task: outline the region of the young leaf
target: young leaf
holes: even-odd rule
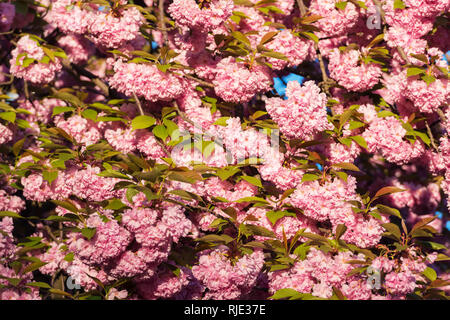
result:
[[[261,187],[262,189],[262,184],[260,180],[256,177],[250,176],[242,176],[242,179],[258,187]]]
[[[384,187],[378,190],[375,195],[373,199],[375,199],[385,195],[388,195],[393,193],[402,192],[406,190],[396,187],[390,186],[388,187]]]
[[[132,128],[133,130],[140,129],[144,129],[149,127],[155,124],[156,123],[156,119],[150,116],[145,115],[141,115],[136,117],[132,120]]]
[[[81,232],[83,236],[87,238],[89,240],[93,238],[96,233],[96,228],[92,228],[86,227],[87,228],[83,228]]]

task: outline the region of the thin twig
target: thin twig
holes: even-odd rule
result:
[[[207,87],[212,88],[216,87],[213,84],[197,78],[191,75],[187,74],[182,74],[174,73],[174,74],[185,77],[194,81],[195,81],[201,85]]]
[[[77,73],[75,74],[81,75],[87,77],[93,81],[95,85],[97,85],[101,90],[104,94],[105,96],[109,96],[109,86],[100,79],[100,78],[89,71],[75,64],[71,63],[67,60],[63,60],[62,62],[63,66],[73,74]]]
[[[443,123],[446,123],[447,121],[447,119],[445,115],[442,110],[438,108],[436,111],[440,118]]]
[[[404,61],[408,64],[410,64],[410,61],[408,57],[404,51],[402,47],[398,46],[397,45],[397,50]]]
[[[139,110],[140,114],[140,115],[144,115],[144,112],[140,101],[135,92],[133,90],[133,94],[134,100],[135,100]]]
[[[48,234],[52,239],[53,240],[58,243],[60,242],[55,236],[52,232],[49,226],[48,225],[44,225],[44,229],[46,230]]]
[[[322,74],[323,81],[327,82],[328,81],[328,77],[326,73],[326,70],[322,55],[320,51],[319,47],[317,43],[315,43],[315,47],[317,55],[319,62],[320,67]]]
[[[9,74],[1,72],[0,73],[2,74],[6,77],[9,77],[10,79],[10,80],[3,82],[0,83],[0,85],[9,85],[13,83],[14,79],[15,78],[13,74]]]
[[[24,80],[24,88],[25,96],[27,100],[30,100],[30,96],[28,88],[28,84],[26,80]]]
[[[159,0],[159,26],[163,35],[163,44],[166,45],[167,45],[168,41],[168,34],[166,29],[165,31],[165,25],[164,18],[165,20],[164,13],[164,0]]]
[[[326,72],[326,69],[324,61],[319,47],[317,43],[315,43],[315,47],[317,56],[318,59],[323,81],[320,84],[325,92],[325,93],[329,95],[330,94],[329,89],[332,86],[336,84],[335,80],[329,78]]]
[[[171,154],[170,153],[165,144],[160,141],[155,137],[155,140],[157,143],[163,150],[166,154],[167,155]]]
[[[429,135],[432,147],[438,152],[439,152],[439,148],[436,146],[432,132],[427,120],[425,120],[425,124],[427,129],[428,136]]]
[[[306,14],[306,8],[302,0],[297,0],[297,3],[300,11],[301,17],[305,16]]]

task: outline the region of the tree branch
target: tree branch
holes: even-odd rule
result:
[[[299,8],[301,17],[305,16],[307,11],[305,6],[303,2],[303,0],[297,0],[297,4]]]
[[[133,97],[136,102],[136,104],[137,104],[140,115],[144,115],[144,112],[140,101],[135,92],[133,90]]]
[[[163,37],[163,45],[166,46],[168,42],[168,35],[167,31],[165,27],[165,23],[164,21],[165,17],[164,12],[164,0],[159,0],[159,5],[158,3],[159,11],[159,27],[162,33]]]
[[[439,148],[436,146],[432,132],[427,120],[425,120],[425,124],[427,129],[428,136],[429,135],[432,147],[438,152],[439,152]]]

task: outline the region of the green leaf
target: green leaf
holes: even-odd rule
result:
[[[55,61],[55,56],[52,50],[44,46],[41,46],[42,49],[48,58],[53,62]]]
[[[54,55],[63,59],[67,59],[68,57],[64,51],[62,49],[58,48],[58,51],[54,51],[53,53]]]
[[[133,188],[128,188],[126,192],[126,197],[128,201],[132,204],[133,204],[133,197],[137,195],[140,192]]]
[[[427,87],[428,86],[435,81],[436,81],[436,78],[432,75],[426,74],[422,76],[421,79],[427,83]]]
[[[199,201],[203,200],[197,195],[191,192],[189,192],[185,190],[179,189],[175,189],[177,190],[172,190],[168,192],[168,193],[176,195],[182,198],[182,199],[190,201],[191,200],[195,200]]]
[[[271,51],[262,53],[260,54],[263,56],[277,59],[282,60],[288,61],[288,58],[283,54],[278,52]]]
[[[423,54],[410,54],[410,56],[414,57],[414,58],[419,60],[425,63],[426,64],[428,64],[428,59],[427,55]]]
[[[50,291],[48,292],[53,293],[59,295],[63,295],[69,297],[73,299],[73,296],[71,294],[59,289],[52,288],[48,290]]]
[[[220,231],[222,228],[223,227],[229,223],[227,220],[220,218],[216,218],[215,220],[210,223],[209,228],[218,229]]]
[[[313,233],[305,232],[303,232],[299,235],[308,238],[312,240],[318,241],[324,243],[328,243],[328,239],[326,237]]]
[[[73,203],[67,200],[63,201],[59,200],[52,200],[50,201],[57,205],[62,207],[74,213],[80,212],[79,211]]]
[[[72,262],[74,258],[74,254],[73,252],[69,252],[69,253],[65,255],[64,260],[68,262]]]
[[[96,121],[97,119],[97,115],[98,115],[97,111],[90,109],[85,109],[81,114],[84,118],[89,119],[93,121]]]
[[[421,229],[422,228],[433,221],[438,217],[434,216],[432,217],[428,217],[424,218],[415,224],[411,230],[411,232],[417,229]]]
[[[450,261],[450,257],[447,256],[447,255],[440,253],[439,253],[437,257],[436,261]]]
[[[343,293],[337,288],[333,286],[333,296],[336,296],[337,300],[347,300],[347,299]]]
[[[444,250],[448,248],[445,245],[438,243],[430,241],[417,241],[418,244],[424,245],[434,250]]]
[[[247,197],[241,198],[235,201],[237,203],[249,202],[252,203],[261,203],[268,204],[270,203],[266,200],[262,198],[253,196],[254,197]]]
[[[39,261],[37,261],[32,263],[22,270],[22,274],[26,274],[26,273],[34,271],[47,264],[47,262]]]
[[[363,137],[358,135],[356,136],[350,136],[349,138],[356,142],[359,145],[363,148],[367,149],[367,143]]]
[[[20,151],[22,148],[26,139],[27,138],[23,138],[21,139],[15,143],[14,144],[12,148],[14,155],[17,156],[19,155]]]
[[[170,120],[166,118],[166,119],[163,120],[163,124],[166,126],[168,134],[170,135],[172,140],[176,140],[179,138],[180,134],[180,132],[177,124],[171,120]]]
[[[16,113],[11,111],[7,111],[9,112],[4,112],[0,113],[0,118],[5,120],[11,123],[14,123],[16,119]]]
[[[217,119],[213,124],[214,125],[227,126],[227,125],[226,121],[230,119],[230,117],[221,117]]]
[[[269,113],[265,112],[267,111],[263,111],[259,110],[255,112],[251,117],[256,120],[257,119]]]
[[[358,167],[351,163],[336,163],[332,165],[332,166],[340,168],[347,170],[356,171],[360,171]]]
[[[21,216],[17,213],[10,211],[0,211],[0,217],[7,217],[18,218],[22,219],[25,218]]]
[[[335,5],[336,8],[341,10],[345,10],[346,7],[348,2],[346,1],[339,1],[341,2],[336,2]]]
[[[260,180],[256,177],[250,176],[242,176],[241,178],[246,181],[258,187],[261,187],[262,189],[262,184]]]
[[[347,182],[348,176],[348,174],[342,171],[338,171],[334,173],[339,177],[339,178],[345,182]]]
[[[161,72],[166,73],[167,71],[171,66],[170,64],[163,64],[165,65],[160,64],[156,64],[156,66]],[[133,59],[133,60],[137,60],[140,58],[135,58],[137,59]]]
[[[252,224],[244,224],[244,223],[239,226],[241,233],[247,236],[249,236],[253,235],[267,237],[275,238],[276,236],[273,232],[263,227],[254,225]]]
[[[401,232],[399,227],[395,224],[391,223],[386,223],[381,225],[389,232],[398,240],[400,240],[401,236]]]
[[[316,43],[320,42],[319,41],[319,40],[318,36],[311,32],[302,32],[301,34],[312,40]]]
[[[36,61],[36,60],[32,58],[27,57],[23,59],[21,66],[24,68],[26,68],[34,62]]]
[[[223,181],[227,180],[230,177],[234,175],[240,171],[240,169],[236,167],[226,167],[217,170],[216,175]]]
[[[43,171],[42,174],[44,180],[48,181],[48,182],[50,185],[53,181],[57,179],[58,175],[58,171],[56,170],[45,170],[47,171]]]
[[[193,171],[178,171],[176,172],[171,172],[168,177],[170,180],[174,180],[178,181],[185,182],[192,184],[197,182],[203,180],[202,176],[197,172]]]
[[[93,239],[92,238],[96,233],[96,228],[92,228],[86,227],[84,228],[83,228],[81,232],[83,236],[87,238],[89,240]]]
[[[406,7],[403,1],[401,0],[394,0],[394,9],[405,9]]]
[[[414,130],[413,133],[421,139],[425,144],[429,146],[431,143],[431,141],[427,134],[419,131]]]
[[[272,32],[267,32],[261,39],[259,45],[263,45],[273,40],[273,38],[279,33],[276,31],[270,31]]]
[[[140,129],[144,129],[149,127],[155,124],[156,123],[156,119],[150,116],[145,115],[141,115],[136,117],[132,120],[132,128],[133,130]]]
[[[423,275],[425,275],[429,280],[434,281],[437,279],[437,275],[435,270],[429,267],[428,267],[424,270]]]
[[[44,282],[29,282],[31,283],[27,283],[26,286],[30,286],[42,288],[49,289],[52,287],[50,285]]]
[[[168,137],[168,133],[166,129],[163,125],[158,125],[154,127],[152,131],[154,135],[164,141]]]
[[[394,116],[392,117],[397,117],[397,115],[392,112],[388,110],[383,110],[377,113],[377,117],[381,118],[385,117]]]
[[[210,234],[205,236],[204,236],[195,240],[196,241],[212,242],[214,243],[218,242],[219,243],[229,243],[235,240],[231,237],[225,234],[220,235],[214,234]]]
[[[376,205],[376,206],[380,212],[385,214],[392,215],[393,215],[401,219],[402,219],[402,217],[400,211],[394,208],[392,208],[388,206],[380,204]]]
[[[116,210],[118,210],[127,207],[121,200],[117,199],[111,199],[113,200],[109,200],[107,206],[106,205],[105,209]]]
[[[242,43],[246,44],[249,47],[251,47],[251,43],[250,41],[245,35],[238,31],[235,31],[230,34],[236,39]]]
[[[336,233],[335,236],[336,240],[339,240],[343,234],[344,234],[347,229],[347,227],[343,224],[339,224],[336,229]]]
[[[420,74],[424,74],[425,72],[425,70],[419,68],[413,67],[411,67],[407,69],[407,77],[415,76]]]
[[[268,298],[276,300],[290,298],[299,294],[299,292],[293,289],[289,288],[285,288],[283,289],[277,290],[274,295]]]
[[[350,121],[349,122],[349,129],[352,130],[365,126],[365,123],[358,121],[352,120]]]
[[[272,224],[273,225],[275,225],[279,219],[280,219],[287,216],[296,217],[296,214],[291,212],[285,211],[275,211],[271,210],[266,212],[266,216]]]
[[[297,255],[301,260],[303,260],[305,259],[308,252],[310,248],[310,246],[303,243],[304,244],[299,245],[293,252],[293,254]]]
[[[315,174],[311,174],[307,173],[305,174],[304,174],[301,181],[304,182],[310,181],[314,181],[320,179],[321,177],[322,176]]]
[[[373,199],[371,200],[378,198],[382,196],[404,191],[406,190],[396,187],[390,186],[388,187],[384,187],[378,190],[375,195]]]

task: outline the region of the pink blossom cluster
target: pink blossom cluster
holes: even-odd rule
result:
[[[330,53],[330,62],[329,66],[330,72],[330,76],[334,79],[338,81],[338,83],[350,91],[365,91],[372,88],[373,86],[377,84],[382,73],[380,65],[373,63],[366,64],[360,60],[361,51],[353,50],[343,53],[336,49]]]
[[[314,82],[308,81],[301,85],[297,81],[292,81],[287,84],[286,92],[287,100],[283,100],[279,98],[271,98],[266,100],[266,109],[285,135],[290,138],[310,139],[314,134],[329,128],[329,124],[327,120],[326,107],[326,95],[320,92],[320,90]]]
[[[131,7],[114,14],[101,12],[97,11],[96,14],[91,16],[92,21],[87,29],[90,38],[95,44],[111,48],[116,48],[121,46],[127,42],[135,39],[139,33],[139,28],[143,23],[141,14],[136,7]]]
[[[167,10],[179,26],[197,29],[208,32],[217,28],[225,22],[231,15],[234,8],[234,4],[233,1],[227,0],[214,0],[204,4],[203,3],[201,8],[194,0],[174,0]]]
[[[121,60],[117,60],[114,64],[114,74],[110,80],[110,86],[127,95],[133,95],[133,93],[150,101],[169,100],[177,98],[183,94],[183,82],[177,76],[160,71],[156,66],[143,64],[130,63],[126,63]]]
[[[272,69],[276,70],[280,70],[285,68],[286,66],[290,67],[294,67],[300,64],[309,57],[311,43],[307,41],[295,36],[288,30],[283,30],[275,36],[273,40],[269,42],[266,46],[267,48],[283,54],[288,60],[284,60],[272,58],[268,59],[269,63],[272,65]]]
[[[330,298],[333,294],[333,287],[339,288],[349,299],[360,300],[369,300],[372,295],[371,289],[364,278],[359,276],[354,276],[347,278],[345,275],[355,267],[346,262],[361,258],[361,254],[357,255],[347,252],[341,252],[334,256],[328,255],[317,249],[311,249],[304,260],[296,261],[292,268],[285,270],[274,271],[269,273],[269,289],[272,294],[283,288],[291,288],[301,293],[308,294],[323,298]]]
[[[10,63],[10,70],[13,75],[36,84],[44,84],[50,82],[54,79],[56,73],[60,71],[62,67],[59,57],[55,57],[53,61],[49,60],[46,64],[40,61],[46,56],[44,51],[37,42],[37,41],[31,38],[27,35],[24,35],[17,43],[17,47],[11,52],[12,56]],[[27,66],[23,66],[23,64],[26,59],[33,59],[33,62]]]
[[[341,10],[336,7],[337,0],[313,0],[311,2],[310,9],[312,14],[320,16],[321,18],[316,24],[324,35],[329,36],[333,36],[342,35],[349,31],[356,23],[359,15],[357,8],[353,3],[347,3],[344,10]]]
[[[322,0],[234,1],[230,0],[104,1],[43,0],[0,3],[0,197],[0,299],[53,299],[57,288],[73,299],[138,300],[180,299],[185,300],[323,299],[388,300],[448,298],[450,162],[450,118],[448,76],[448,0],[358,1]]]
[[[226,250],[217,249],[211,252],[206,252],[202,253],[199,259],[199,264],[192,267],[192,272],[197,279],[208,289],[205,299],[236,299],[251,290],[264,263],[264,257],[262,251],[258,250],[237,260],[232,264],[228,259]]]
[[[248,102],[258,93],[263,93],[269,90],[273,82],[270,69],[264,66],[256,65],[249,69],[244,63],[235,61],[236,60],[230,57],[221,60],[217,65],[216,70],[217,74],[213,81],[215,93],[224,100],[228,102]]]
[[[369,123],[369,127],[364,131],[362,135],[367,143],[369,152],[380,152],[388,161],[401,164],[409,161],[412,159],[420,157],[424,150],[424,145],[421,140],[417,140],[413,143],[405,139],[407,132],[400,121],[394,117],[390,116],[386,117],[378,117],[374,111],[374,107],[369,104],[358,109],[365,114],[365,120]]]

